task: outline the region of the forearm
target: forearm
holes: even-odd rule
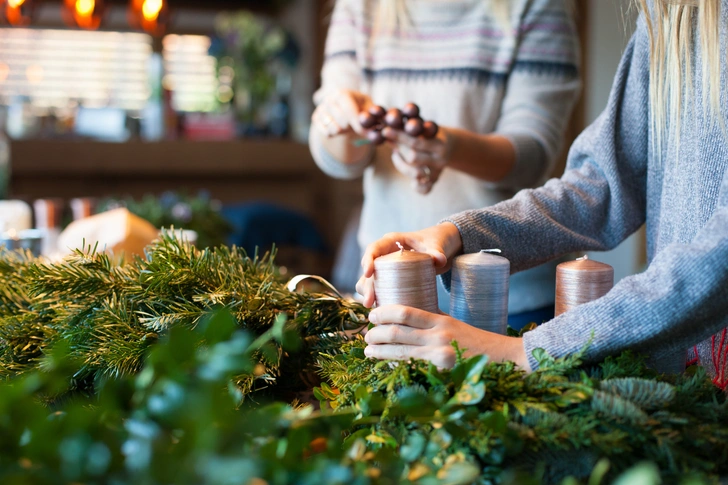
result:
[[[479,179],[490,182],[498,182],[504,179],[512,170],[516,161],[516,150],[510,140],[503,136],[495,134],[479,134],[456,128],[445,128],[449,140],[448,167],[468,174]]]
[[[336,178],[350,179],[360,176],[373,157],[374,148],[370,145],[356,146],[354,142],[361,137],[352,132],[330,137],[323,134],[312,128],[309,135],[309,143],[312,155],[318,166],[329,175]]]

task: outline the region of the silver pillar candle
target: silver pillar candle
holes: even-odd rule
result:
[[[478,253],[462,255],[455,258],[452,266],[450,312],[452,316],[473,326],[491,332],[505,335],[507,330],[508,300],[510,269],[510,263],[506,258],[492,253],[501,251],[485,250]]]
[[[436,282],[436,273],[432,257],[426,254],[412,251],[402,250],[374,259],[374,284],[377,302],[378,306],[393,304],[398,304],[421,309],[433,313],[439,313]]]
[[[576,260],[558,264],[556,271],[555,317],[579,305],[593,301],[607,294],[614,285],[614,271],[611,265],[588,259],[588,255]]]

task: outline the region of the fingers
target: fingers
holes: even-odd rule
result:
[[[315,128],[322,136],[327,137],[338,135],[344,131],[336,118],[337,115],[331,111],[330,106],[322,104],[317,108],[312,116],[312,121]]]
[[[439,224],[430,228],[415,232],[405,233],[387,233],[380,239],[369,245],[365,250],[361,262],[364,276],[368,278],[374,274],[374,260],[381,256],[389,254],[398,250],[397,242],[401,243],[406,249],[411,249],[428,254],[434,259],[436,268],[445,268],[448,262],[444,247],[448,247],[448,240],[452,237],[447,229],[454,230],[459,241],[459,232],[454,225]],[[452,255],[456,254],[460,247],[459,245],[452,251]]]
[[[393,164],[398,171],[407,177],[416,181],[416,180],[420,178],[425,177],[425,172],[422,167],[416,166],[409,163],[404,159],[402,155],[397,149],[392,152],[392,160]]]
[[[386,360],[395,360],[406,361],[412,359],[420,359],[429,361],[439,368],[452,368],[456,361],[456,356],[454,350],[451,346],[445,347],[433,347],[399,344],[379,344],[375,345],[368,345],[364,350],[365,355],[370,358]]]
[[[367,132],[361,125],[359,119],[359,115],[363,108],[359,103],[357,99],[348,92],[344,91],[337,96],[334,101],[339,111],[345,118],[347,125],[358,134],[363,135]]]
[[[399,249],[396,243],[401,242],[404,238],[404,233],[389,233],[377,241],[368,245],[364,253],[362,260],[363,276],[368,278],[372,276],[374,272],[374,259],[384,255],[389,254]]]
[[[333,135],[337,135],[350,130],[351,128],[347,114],[337,102],[327,103],[327,114],[333,119],[333,123],[329,124],[329,132]]]
[[[370,330],[365,337],[365,341],[370,345],[387,344],[423,345],[424,339],[421,334],[423,330],[403,325],[392,324],[394,325],[380,325],[375,327]]]
[[[312,121],[318,132],[327,137],[335,136],[352,130],[360,134],[365,132],[358,119],[358,115],[365,105],[370,102],[369,98],[364,95],[350,91],[342,90],[328,95],[324,100],[316,109],[312,117]]]
[[[419,347],[408,345],[368,345],[364,350],[365,355],[370,358],[385,360],[408,360],[416,357]]]
[[[397,324],[419,329],[430,329],[436,326],[442,317],[439,315],[411,307],[400,305],[384,305],[371,311],[369,317],[370,322],[380,325]]]
[[[434,184],[434,181],[432,177],[433,170],[427,165],[414,165],[406,161],[398,150],[392,152],[392,161],[395,168],[401,173],[412,180],[412,187],[419,193],[424,195],[430,192]]]
[[[399,130],[396,130],[390,127],[386,127],[382,131],[383,136],[388,140],[399,145],[403,145],[418,151],[433,153],[438,151],[437,145],[441,143],[438,139],[426,139],[419,137],[413,137]]]
[[[432,189],[434,185],[433,181],[429,179],[419,179],[412,182],[413,187],[419,194],[423,195],[427,195]]]
[[[374,305],[376,295],[375,295],[373,279],[374,278],[362,276],[359,280],[356,285],[356,290],[363,298],[362,303],[365,307],[370,308]]]

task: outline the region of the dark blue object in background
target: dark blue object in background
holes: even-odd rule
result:
[[[222,207],[221,213],[233,228],[227,242],[245,249],[251,256],[257,247],[260,252],[269,250],[274,243],[277,247],[291,246],[309,250],[323,254],[328,253],[328,247],[323,237],[311,218],[303,214],[290,209],[263,202],[229,204]]]

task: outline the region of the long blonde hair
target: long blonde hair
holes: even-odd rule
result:
[[[652,122],[655,133],[654,141],[658,157],[662,154],[663,142],[669,137],[679,144],[682,112],[694,104],[695,93],[692,76],[692,46],[699,36],[702,61],[702,102],[706,109],[702,114],[709,123],[717,122],[726,134],[720,106],[721,69],[722,61],[720,51],[719,25],[720,17],[720,0],[654,0],[654,6],[651,12],[646,0],[636,0],[646,18],[651,49],[650,66],[650,102]],[[697,30],[695,23],[697,16]]]

